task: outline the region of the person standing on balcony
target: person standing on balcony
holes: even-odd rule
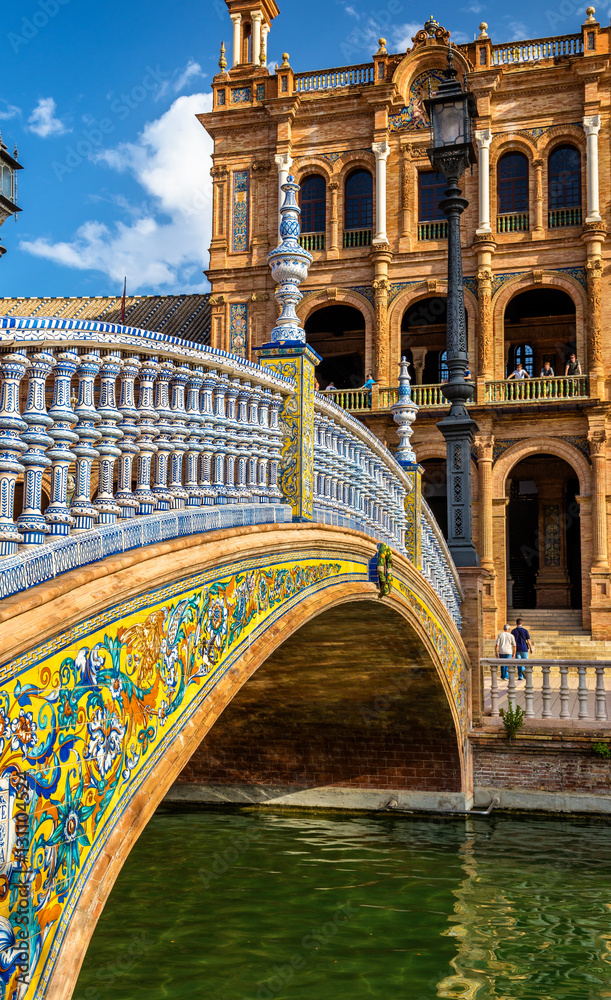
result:
[[[516,641],[512,632],[509,624],[505,624],[502,631],[497,637],[495,647],[495,657],[501,659],[508,659],[515,656],[516,648]],[[501,680],[508,680],[508,667],[502,664],[501,669]]]
[[[528,659],[529,652],[533,653],[533,648],[529,633],[523,626],[523,620],[519,617],[516,621],[516,627],[511,631],[516,643],[516,650],[515,657],[519,660],[523,660]],[[524,680],[524,675],[521,664],[518,664],[518,680]]]
[[[332,381],[327,384],[325,391],[336,391],[336,388],[333,382],[334,381]]]
[[[573,351],[570,355],[565,368],[565,376],[573,377],[582,375],[581,363],[576,359],[576,355]]]
[[[516,368],[513,373],[507,377],[510,379],[514,379],[517,381],[529,378],[528,372],[523,368],[522,364],[518,362]]]
[[[368,391],[368,400],[370,407],[372,402],[372,388],[375,384],[375,380],[372,374],[370,374],[366,380],[363,385],[363,389]]]
[[[554,371],[549,361],[545,361],[542,369],[540,373],[540,378],[551,378],[555,377]]]

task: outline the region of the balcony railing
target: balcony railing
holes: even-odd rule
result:
[[[582,211],[580,207],[569,208],[550,210],[548,214],[548,224],[549,228],[556,228],[581,225],[582,221]]]
[[[294,91],[299,92],[312,92],[356,85],[370,84],[374,82],[374,65],[370,63],[332,69],[327,69],[308,73],[294,74]]]
[[[520,41],[492,46],[492,65],[508,65],[562,56],[583,55],[583,42],[582,33],[534,40]]]
[[[497,216],[497,232],[501,233],[529,231],[529,212],[524,213],[515,213]]]
[[[589,398],[589,376],[583,376],[544,378],[535,378],[519,380],[500,380],[486,383],[486,403],[513,403],[581,398]]]
[[[360,388],[349,390],[337,390],[323,391],[323,395],[344,409],[353,412],[359,412],[371,410],[372,406],[372,394],[370,390]]]
[[[311,252],[324,251],[326,246],[326,238],[325,233],[302,233],[299,240],[301,247]]]
[[[448,233],[448,225],[447,221],[440,221],[438,222],[426,222],[418,224],[418,240],[436,240],[447,239]]]
[[[492,718],[499,718],[501,709],[521,703],[526,719],[583,720],[595,719],[597,724],[608,725],[607,694],[605,687],[605,670],[608,676],[611,669],[611,661],[583,661],[532,659],[524,660],[487,658],[480,660],[481,666],[490,670],[490,681],[485,677],[485,700]],[[516,689],[516,671],[523,668],[525,681],[524,688]],[[499,682],[498,671],[504,667],[508,669],[508,680]]]
[[[372,229],[364,229],[362,230],[345,230],[343,236],[343,244],[344,248],[363,247],[370,246],[372,242]]]

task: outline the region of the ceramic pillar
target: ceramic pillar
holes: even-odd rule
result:
[[[278,238],[279,244],[282,240],[280,233],[280,229],[282,222],[282,216],[281,207],[283,203],[283,199],[284,195],[283,190],[284,186],[287,182],[293,162],[291,155],[287,152],[282,154],[277,154],[274,159],[278,169]]]

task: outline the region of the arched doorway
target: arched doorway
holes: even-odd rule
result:
[[[411,363],[410,374],[414,383],[429,385],[439,384],[447,379],[446,333],[447,321],[447,300],[445,296],[432,296],[420,300],[409,306],[403,315],[401,323],[401,356],[406,356]],[[468,316],[465,308],[465,325],[468,329]]]
[[[505,377],[511,375],[519,361],[531,377],[538,377],[547,360],[556,376],[564,375],[565,365],[571,351],[576,351],[576,305],[567,293],[558,288],[543,287],[518,293],[506,306],[504,321]]]
[[[507,553],[507,607],[524,609],[580,608],[582,603],[581,576],[580,515],[576,497],[579,493],[579,483],[573,468],[561,458],[547,454],[534,454],[516,463],[506,481],[507,508],[506,531]]]
[[[357,388],[365,382],[365,334],[366,326],[363,314],[353,306],[338,304],[317,309],[306,320],[304,326],[308,343],[323,358],[317,369],[317,378],[322,389],[332,382],[337,389]]]
[[[418,634],[389,606],[357,601],[332,608],[306,623],[267,659],[233,699],[193,755],[178,782],[209,786],[226,786],[249,785],[255,801],[259,790],[266,789],[266,797],[306,789],[326,787],[460,792],[461,773],[456,730],[444,689]]]

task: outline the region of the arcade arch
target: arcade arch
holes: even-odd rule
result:
[[[372,316],[362,309],[360,300],[336,300],[332,305],[326,297],[319,302],[315,302],[305,318],[304,327],[308,344],[321,356],[321,362],[317,367],[317,378],[323,390],[331,382],[339,389],[351,389],[362,385],[371,368]]]

